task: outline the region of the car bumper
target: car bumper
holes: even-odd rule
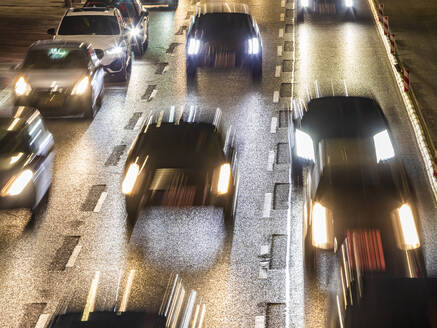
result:
[[[259,64],[262,59],[262,55],[253,55],[230,53],[226,53],[221,55],[213,54],[186,55],[187,61],[192,65],[199,67],[229,68],[238,67],[251,69],[255,65]]]

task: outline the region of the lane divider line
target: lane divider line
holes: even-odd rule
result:
[[[263,211],[263,218],[270,218],[271,212],[272,202],[273,198],[273,194],[271,193],[265,193]]]
[[[49,319],[51,315],[47,313],[45,313],[40,315],[37,322],[35,326],[35,328],[45,328],[47,325]]]
[[[373,15],[375,24],[379,35],[385,47],[386,53],[391,65],[390,66],[396,81],[397,86],[404,104],[415,135],[416,141],[424,163],[427,175],[434,197],[434,201],[437,202],[437,179],[434,178],[434,159],[430,149],[428,147],[424,133],[424,130],[421,125],[417,112],[420,109],[416,109],[407,92],[404,91],[404,81],[402,76],[398,73],[396,68],[397,62],[395,55],[391,54],[390,41],[385,37],[383,28],[379,22],[378,13],[373,0],[368,0],[369,5]]]
[[[283,52],[283,48],[281,45],[277,47],[277,56],[280,57],[281,57]]]
[[[283,38],[284,34],[284,30],[285,29],[281,28],[279,30],[279,38]]]
[[[274,161],[275,157],[275,153],[274,150],[270,150],[269,152],[268,159],[267,167],[267,171],[273,171]]]
[[[281,69],[282,69],[281,65],[277,65],[275,69],[275,77],[280,77],[281,75]]]
[[[76,245],[66,265],[66,268],[70,268],[74,266],[80,252],[82,247],[81,245]]]
[[[284,8],[286,4],[286,2],[287,1],[283,0],[281,2],[281,7]]]
[[[265,316],[256,316],[255,319],[255,328],[265,328],[265,323],[266,319]]]
[[[156,95],[158,90],[155,88],[152,92],[149,98],[148,99],[149,103],[152,99],[153,101],[153,99]]]
[[[271,123],[271,127],[270,131],[272,134],[276,133],[278,124],[278,119],[275,115],[274,117],[272,117]]]
[[[285,19],[285,13],[281,13],[280,16],[280,21],[284,21]]]
[[[277,103],[279,102],[279,98],[280,94],[278,90],[275,90],[273,94],[273,103]]]
[[[93,210],[94,214],[95,213],[101,212],[100,211],[106,198],[108,193],[105,191],[103,191],[100,196],[98,202],[96,204],[95,208]]]

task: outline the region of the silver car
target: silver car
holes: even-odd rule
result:
[[[34,43],[29,49],[22,64],[18,65],[16,79],[14,85],[15,105],[32,106],[38,108],[44,116],[64,116],[81,115],[87,118],[93,118],[102,101],[104,86],[104,69],[99,60],[103,55],[102,51],[94,51],[90,44],[79,42],[71,42],[47,40]]]

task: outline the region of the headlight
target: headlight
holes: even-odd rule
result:
[[[188,42],[188,47],[187,49],[188,55],[196,55],[199,53],[200,49],[200,40],[194,38],[190,38]]]
[[[2,196],[15,196],[20,194],[28,184],[31,180],[33,176],[33,172],[29,169],[26,169],[18,175],[17,176],[13,176],[3,188],[1,192]]]
[[[219,178],[218,182],[217,191],[218,189],[218,194],[224,194],[228,192],[229,185],[230,181],[231,172],[231,168],[229,163],[224,163],[220,168]]]
[[[377,160],[377,164],[381,161],[389,159],[394,157],[395,155],[393,147],[387,130],[385,130],[373,136],[375,148]]]
[[[24,78],[25,77],[20,77],[15,84],[15,92],[17,96],[25,96],[29,95],[32,89],[29,83],[28,84]]]
[[[305,133],[298,129],[296,129],[295,134],[295,139],[296,155],[299,157],[310,160],[314,161],[315,159],[313,142],[311,136]]]
[[[71,94],[74,95],[81,95],[85,93],[88,89],[89,85],[89,77],[87,76],[83,78],[80,81],[75,84],[72,90]]]
[[[400,227],[400,236],[401,248],[405,250],[410,250],[418,248],[420,244],[418,233],[416,227],[415,220],[411,208],[408,204],[403,204],[397,211]]]
[[[133,28],[129,29],[129,35],[131,38],[135,38],[139,36],[141,34],[141,30],[137,27],[131,27]]]
[[[110,48],[105,51],[106,54],[111,55],[118,55],[122,54],[123,50],[122,47],[118,46],[117,46]]]
[[[309,0],[301,0],[301,6],[305,8],[309,6]]]
[[[251,55],[255,55],[259,53],[260,49],[259,39],[257,38],[252,38],[248,40],[248,53]]]
[[[348,9],[349,8],[353,7],[353,0],[345,0],[345,5]]]
[[[139,165],[135,163],[131,163],[129,167],[124,179],[122,183],[122,193],[126,195],[131,193],[135,184],[139,171]]]
[[[313,207],[312,216],[312,244],[314,247],[326,249],[332,249],[334,244],[333,235],[333,226],[332,213],[325,207],[319,203],[316,202]]]

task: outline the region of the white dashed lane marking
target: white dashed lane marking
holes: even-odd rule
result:
[[[66,267],[72,267],[74,266],[78,256],[81,250],[82,246],[77,244],[73,251],[66,265]]]
[[[273,194],[271,193],[265,193],[264,203],[263,210],[263,218],[268,218],[270,217],[272,204]]]
[[[51,315],[46,313],[40,315],[37,322],[35,326],[35,328],[45,328]]]
[[[280,29],[279,30],[279,38],[283,38],[284,34],[284,29],[282,28]]]
[[[107,196],[107,192],[103,191],[105,192],[102,192],[96,205],[93,211],[93,212],[97,213],[100,212],[100,211]]]
[[[281,68],[283,68],[279,65],[277,65],[275,69],[275,77],[280,77],[281,75]]]
[[[274,117],[272,117],[271,123],[271,127],[270,131],[272,134],[276,133],[278,123],[278,119],[275,115]]]
[[[285,13],[281,13],[280,16],[280,21],[284,21],[285,19]]]
[[[256,316],[255,319],[255,328],[265,328],[265,316]]]
[[[269,151],[267,167],[267,171],[273,171],[274,161],[275,157],[275,153],[272,149],[271,151]]]
[[[277,49],[277,56],[280,57],[282,56],[283,49],[282,46],[278,46]]]
[[[273,98],[273,103],[278,103],[279,101],[279,91],[275,90],[277,91],[274,91]]]

